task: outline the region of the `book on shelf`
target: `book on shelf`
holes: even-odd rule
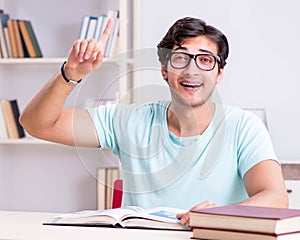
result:
[[[21,125],[19,121],[20,113],[20,112],[17,100],[15,99],[9,101],[11,105],[12,110],[14,117],[15,122],[17,127],[18,133],[18,138],[22,138],[25,137],[25,133],[24,129]]]
[[[42,51],[39,43],[35,32],[32,24],[31,21],[27,20],[28,21],[24,21],[25,24],[31,40],[34,47],[35,53],[36,53],[36,57],[41,58],[43,57]]]
[[[11,48],[11,55],[13,58],[17,58],[18,56],[17,44],[16,39],[15,32],[14,28],[15,26],[13,22],[15,22],[11,19],[8,19],[7,22],[8,35],[9,41]]]
[[[108,20],[107,16],[103,14],[103,15],[98,16],[97,23],[95,28],[94,37],[97,41],[99,41],[102,34],[106,25]]]
[[[105,57],[109,57],[113,56],[116,45],[118,35],[119,31],[119,10],[109,10],[107,14],[107,17],[113,19],[113,24],[111,32],[108,38],[107,45],[105,49],[104,55]]]
[[[37,51],[33,41],[33,37],[30,35],[28,26],[31,25],[31,22],[27,20],[20,19],[19,21],[18,19],[18,23],[21,35],[22,41],[24,42],[23,47],[26,51],[27,53],[27,57],[35,58],[41,56],[38,56],[38,49]]]
[[[15,35],[14,33],[16,45],[17,51],[17,57],[22,58],[24,58],[25,57],[24,50],[23,46],[22,41],[21,35],[18,23],[18,20],[16,19],[12,19],[12,20],[14,27]]]
[[[240,231],[226,230],[215,229],[201,228],[193,228],[192,240],[193,239],[200,239],[213,240],[217,239],[228,240],[300,240],[300,232],[296,232],[280,234],[267,234],[263,233],[247,232]]]
[[[104,54],[105,57],[109,57],[113,56],[114,53],[117,45],[117,40],[119,32],[119,10],[108,10],[107,14],[103,14],[98,16],[83,16],[79,33],[79,39],[89,39],[93,38],[99,41],[102,34],[107,24],[109,18],[112,18],[114,20],[111,32],[108,38]]]
[[[94,16],[89,16],[88,27],[86,31],[86,35],[85,37],[86,39],[90,39],[94,37],[94,34],[98,19],[98,17]]]
[[[18,58],[31,57],[33,58],[38,57],[43,57],[43,55],[33,27],[31,21],[22,19],[11,19],[7,13],[8,17],[6,19],[6,26],[3,27],[4,36],[6,44],[7,54],[8,57]],[[1,41],[1,30],[0,32],[0,43]]]
[[[190,223],[191,227],[196,229],[197,227],[213,229],[250,232],[266,234],[280,235],[300,231],[300,209],[277,208],[253,206],[237,205],[228,205],[230,206],[225,206],[195,210],[190,212]]]
[[[0,49],[2,57],[2,58],[6,58],[10,57],[10,50],[7,41],[6,33],[7,31],[7,21],[9,18],[9,14],[1,13],[0,14],[0,47],[1,45]]]
[[[159,207],[147,210],[141,208],[136,206],[126,206],[126,207],[111,209],[103,210],[99,210],[83,211],[67,214],[60,215],[50,219],[43,223],[46,225],[61,225],[65,226],[69,225],[74,226],[100,226],[122,228],[137,228],[158,229],[181,230],[190,230],[184,225],[180,224],[179,220],[175,217],[177,213],[186,212],[185,210],[180,209],[163,207]]]
[[[4,110],[3,112],[2,107],[0,103],[0,139],[8,139],[8,133],[7,129],[4,115]]]
[[[2,99],[1,98],[0,103],[1,110],[5,124],[6,130],[6,134],[7,138],[12,139],[17,139],[25,137],[25,132],[22,126],[20,125],[19,121],[19,117],[20,115],[17,100],[12,100]]]
[[[88,29],[89,21],[90,16],[83,16],[81,23],[81,25],[79,33],[79,39],[86,39],[86,34]]]
[[[113,193],[113,187],[115,180],[119,179],[121,178],[120,173],[120,169],[118,168],[106,168],[106,173],[105,190],[105,207],[106,209],[110,209],[112,207]]]
[[[97,209],[100,210],[106,209],[106,173],[106,169],[104,168],[98,168],[96,172],[97,186],[96,191],[97,205]]]
[[[105,27],[108,20],[108,18],[106,14],[102,14],[104,15],[96,16],[84,16],[82,19],[79,35],[79,39],[86,39],[95,38],[98,42],[100,39],[100,37],[103,32]]]
[[[101,210],[105,209],[109,209],[112,208],[113,192],[114,181],[121,178],[121,173],[119,168],[117,167],[109,167],[107,168],[98,168],[97,171],[97,209]]]

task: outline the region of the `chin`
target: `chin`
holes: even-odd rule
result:
[[[197,101],[193,100],[187,100],[181,97],[177,97],[175,100],[173,97],[174,102],[179,105],[184,107],[191,108],[197,108],[202,106],[207,103],[206,102],[204,99],[199,100],[199,98]]]

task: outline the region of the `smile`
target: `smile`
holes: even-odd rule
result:
[[[194,88],[198,88],[202,86],[203,84],[190,83],[186,82],[183,82],[179,84],[183,86],[183,87]]]

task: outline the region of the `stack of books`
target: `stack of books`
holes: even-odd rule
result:
[[[295,240],[300,239],[300,209],[290,209],[280,208],[262,207],[238,205],[229,205],[231,206],[226,206],[195,210],[190,213],[190,223],[193,233],[193,239],[211,239],[234,240],[276,240],[274,239],[283,240]]]
[[[37,38],[32,26],[31,21],[22,19],[11,19],[9,14],[2,12],[0,15],[0,58],[22,58],[26,57],[33,58],[43,57]]]
[[[97,209],[108,209],[112,208],[113,196],[114,187],[114,183],[117,179],[121,179],[121,173],[119,168],[117,167],[111,167],[107,168],[98,168],[97,171]]]
[[[119,33],[119,10],[109,10],[107,14],[103,14],[98,16],[84,16],[82,19],[81,26],[79,34],[79,39],[89,39],[93,38],[99,41],[102,34],[104,30],[109,18],[113,19],[114,23],[109,37],[107,43],[104,54],[104,57],[112,57],[117,51],[117,41]]]
[[[25,137],[25,132],[23,128],[20,124],[19,122],[19,118],[20,114],[18,105],[17,100],[13,99],[14,100],[0,99],[0,139],[4,140],[5,139],[16,139]]]

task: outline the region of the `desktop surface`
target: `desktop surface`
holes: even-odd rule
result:
[[[101,227],[54,226],[47,226],[42,223],[52,217],[59,215],[60,213],[25,212],[5,211],[0,211],[0,240],[4,239],[25,240],[55,240],[59,239],[62,240],[66,239],[79,240],[98,240],[104,236],[108,239],[112,240],[117,239],[119,240],[124,239],[165,240],[189,239],[193,236],[191,231],[180,231],[158,230],[134,229],[111,228]]]

